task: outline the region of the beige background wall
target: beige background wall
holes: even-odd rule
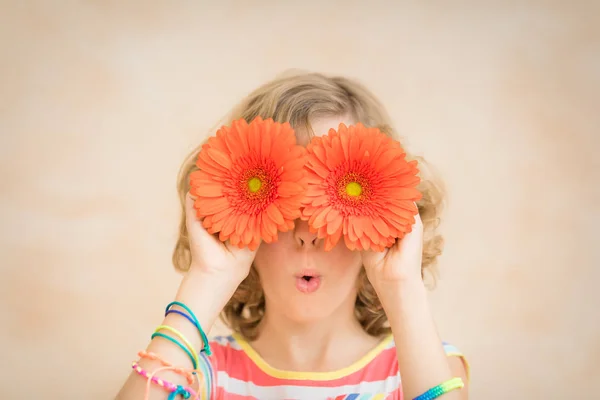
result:
[[[600,7],[593,2],[481,1],[416,2],[304,1],[213,1],[0,1],[0,328],[0,399],[107,399],[113,396],[129,372],[129,364],[148,339],[180,282],[169,261],[179,218],[174,179],[182,158],[245,93],[290,67],[354,76],[370,86],[385,102],[413,152],[427,156],[444,175],[451,196],[444,224],[448,245],[441,261],[442,279],[432,298],[442,337],[464,349],[473,366],[472,399],[589,399],[600,381],[599,244],[600,165],[598,161],[600,117]]]

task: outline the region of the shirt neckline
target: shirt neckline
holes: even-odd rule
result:
[[[238,343],[242,350],[261,371],[270,376],[278,379],[299,380],[310,380],[323,381],[339,379],[358,371],[363,368],[385,349],[392,342],[393,338],[391,333],[387,335],[373,348],[358,360],[353,363],[349,366],[338,370],[327,372],[315,372],[293,371],[281,370],[270,366],[242,336],[237,333],[233,333],[231,337]]]

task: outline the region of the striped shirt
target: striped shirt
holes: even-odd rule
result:
[[[331,372],[295,372],[278,370],[267,364],[241,335],[235,333],[229,336],[218,336],[210,341],[212,350],[211,363],[216,373],[216,399],[223,400],[394,400],[403,400],[395,345],[391,334],[384,338],[378,345],[359,360],[344,369]],[[447,355],[461,357],[468,371],[468,365],[462,353],[452,345],[444,343],[444,349]]]

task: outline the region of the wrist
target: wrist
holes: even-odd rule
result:
[[[376,280],[378,279],[371,280],[371,284],[379,295],[385,295],[392,294],[396,295],[403,292],[414,292],[422,290],[426,290],[424,282],[420,276],[410,276],[392,280]]]
[[[211,287],[214,292],[229,292],[233,293],[245,278],[245,277],[239,277],[232,273],[217,271],[206,271],[192,266],[186,273],[184,277],[184,284],[193,287]]]
[[[406,279],[390,282],[382,282],[373,285],[374,288],[384,308],[401,303],[412,302],[421,299],[427,299],[427,290],[423,281],[420,277],[416,278]]]
[[[237,287],[246,277],[248,274],[249,270],[238,271],[234,268],[223,270],[217,270],[208,268],[201,264],[192,262],[186,274],[186,278],[188,275],[192,279],[198,280],[203,279],[213,280],[224,284],[228,283]]]
[[[201,271],[201,270],[190,269],[186,274],[178,290],[175,300],[180,301],[189,306],[197,315],[203,327],[212,325],[212,321],[217,317],[223,308],[231,298],[239,285],[239,282],[231,277],[224,274]],[[208,327],[204,329],[208,332]]]

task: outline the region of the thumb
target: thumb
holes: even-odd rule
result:
[[[206,245],[209,244],[220,243],[216,237],[208,232],[204,227],[202,220],[198,216],[198,212],[195,206],[196,200],[188,190],[186,196],[185,203],[186,211],[186,225],[188,229],[188,235],[194,236],[194,239]]]

